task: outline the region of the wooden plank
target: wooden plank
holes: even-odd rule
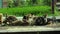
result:
[[[54,28],[55,27],[51,27],[39,26],[34,26],[36,27],[32,26],[25,27],[23,26],[19,26],[15,27],[0,27],[0,32],[35,32],[40,31],[38,32],[45,31],[60,31],[60,27]]]

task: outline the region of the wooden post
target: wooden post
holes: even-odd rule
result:
[[[52,0],[52,14],[54,14],[54,10],[55,0]]]

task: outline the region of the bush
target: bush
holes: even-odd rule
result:
[[[18,8],[20,7],[10,8],[0,8],[0,13],[1,13],[5,14],[6,12],[10,15],[22,16],[27,14],[32,13],[39,16],[45,14],[45,13],[50,14],[51,14],[51,7],[47,6],[32,6],[30,7],[22,7]]]

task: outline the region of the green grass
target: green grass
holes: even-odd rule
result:
[[[31,13],[32,13],[39,16],[45,14],[46,12],[49,16],[51,13],[51,7],[47,6],[33,6],[29,7],[21,7],[9,8],[0,8],[0,13],[3,13],[5,15],[7,11],[8,15],[12,15],[21,16]]]

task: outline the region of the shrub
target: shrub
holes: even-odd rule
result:
[[[47,14],[51,14],[51,7],[47,6],[32,6],[30,7],[21,7],[9,8],[0,8],[0,13],[1,13],[5,14],[6,12],[10,15],[22,16],[27,14],[32,13],[36,15],[41,15],[47,13]]]

